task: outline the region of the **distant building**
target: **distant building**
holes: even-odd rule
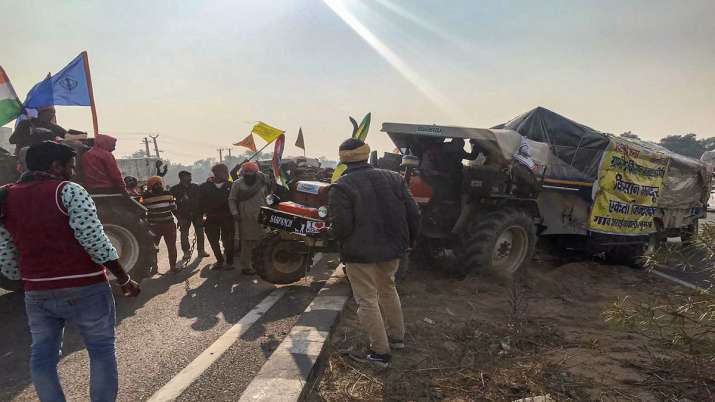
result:
[[[145,182],[148,178],[148,177],[156,175],[156,169],[155,164],[158,158],[125,158],[116,160],[123,177],[130,176],[136,177],[140,183]]]

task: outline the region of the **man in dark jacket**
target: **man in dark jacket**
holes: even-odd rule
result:
[[[171,192],[174,196],[176,200],[177,208],[178,225],[181,236],[181,245],[184,255],[182,260],[187,261],[191,259],[191,246],[189,240],[189,230],[193,224],[197,245],[197,249],[199,258],[209,257],[205,250],[204,239],[204,231],[199,201],[199,185],[192,183],[192,174],[187,171],[182,171],[178,173],[180,183],[170,188]]]
[[[235,234],[234,221],[229,208],[229,196],[232,184],[228,181],[229,171],[225,164],[217,164],[212,168],[213,176],[199,187],[199,206],[202,214],[205,218],[205,232],[217,261],[212,268],[217,270],[224,269],[233,269],[234,257],[234,238]],[[220,242],[224,244],[224,250],[222,254]]]
[[[401,258],[416,239],[419,222],[418,208],[409,191],[403,178],[395,172],[374,168],[367,163],[371,148],[361,140],[349,139],[340,146],[340,161],[348,166],[343,176],[331,187],[329,199],[329,214],[335,235],[340,244],[341,259],[346,265],[346,270],[358,308],[358,315],[362,325],[366,328],[371,344],[370,350],[365,354],[351,356],[357,360],[383,367],[389,366],[391,349],[404,349],[404,325],[400,301],[395,285],[395,275]]]
[[[55,109],[52,105],[44,108],[39,109],[37,117],[24,120],[19,123],[9,139],[10,143],[16,145],[15,155],[19,155],[19,151],[23,148],[40,143],[44,141],[53,141],[59,138],[64,138],[67,133],[65,129],[56,124],[56,118]]]

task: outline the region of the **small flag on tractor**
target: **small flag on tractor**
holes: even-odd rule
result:
[[[282,154],[284,150],[285,140],[285,135],[279,135],[275,141],[274,151],[273,155],[272,164],[274,176],[277,184],[283,187],[288,188],[287,181],[284,175],[280,166],[282,158]]]
[[[363,119],[358,126],[357,123],[352,117],[349,117],[353,127],[352,139],[358,139],[364,141],[368,134],[370,125],[371,117],[371,113],[368,113]],[[335,183],[343,174],[347,170],[347,166],[341,162],[336,168],[331,179],[331,183]]]
[[[302,130],[302,126],[299,130],[298,136],[295,145],[296,147],[302,149],[305,153],[305,145],[304,138]]]
[[[244,147],[254,152],[257,152],[257,150],[254,138],[252,133],[250,133],[247,137],[242,140],[238,142],[233,144],[234,146],[243,147]]]
[[[284,130],[280,130],[269,125],[263,122],[259,122],[252,128],[251,132],[257,135],[261,138],[268,143],[270,143],[274,141],[286,132]]]

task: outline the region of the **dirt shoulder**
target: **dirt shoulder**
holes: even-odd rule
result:
[[[602,314],[611,304],[627,296],[632,300],[652,301],[688,292],[652,275],[624,267],[602,265],[594,262],[579,262],[560,265],[555,262],[542,261],[530,264],[526,278],[516,285],[485,275],[474,277],[461,282],[446,278],[439,272],[413,271],[399,287],[405,313],[407,350],[394,353],[392,368],[381,371],[352,361],[344,353],[352,348],[364,347],[368,341],[357,320],[354,303],[348,307],[332,339],[329,356],[320,381],[308,397],[309,401],[381,400],[407,401],[469,401],[473,400],[510,401],[530,396],[549,395],[557,401],[618,400],[650,401],[665,400],[695,401],[714,400],[715,382],[711,362],[693,367],[692,360],[671,344],[655,338],[643,336],[606,323]]]

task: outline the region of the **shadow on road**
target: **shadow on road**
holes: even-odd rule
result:
[[[257,276],[247,276],[242,274],[238,268],[230,271],[212,271],[209,265],[204,265],[201,270],[199,276],[206,279],[198,286],[193,288],[187,281],[186,286],[186,294],[182,299],[179,305],[178,316],[195,319],[191,326],[194,330],[205,331],[215,327],[221,320],[219,316],[223,316],[225,323],[235,324],[254,306],[263,299],[274,286],[261,281]]]
[[[29,361],[31,341],[24,304],[24,298],[22,292],[16,292],[0,295],[0,316],[2,341],[0,347],[0,400],[12,400],[31,384]],[[197,259],[181,272],[147,279],[142,282],[142,293],[136,298],[128,298],[115,295],[117,318],[117,325],[127,318],[134,316],[137,311],[153,298],[167,291],[170,287],[187,279],[201,262]],[[78,331],[72,326],[68,326],[65,333],[62,349],[62,358],[85,348]]]

